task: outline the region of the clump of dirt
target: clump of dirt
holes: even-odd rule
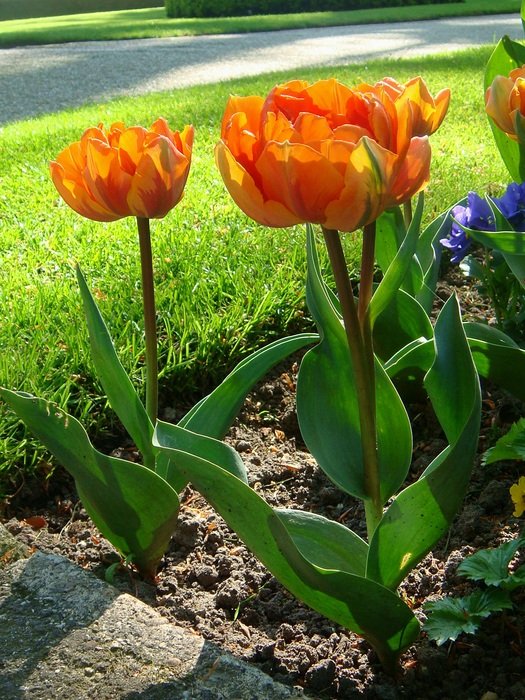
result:
[[[523,700],[525,696],[525,662],[523,638],[525,632],[524,593],[514,593],[515,609],[489,617],[476,635],[462,635],[456,642],[438,647],[424,636],[404,654],[396,680],[384,674],[375,654],[363,640],[299,603],[272,577],[198,493],[188,486],[182,495],[179,524],[159,572],[157,586],[143,581],[127,568],[117,569],[113,584],[147,602],[173,622],[192,629],[236,655],[255,664],[281,682],[302,686],[312,697],[325,698],[400,700]],[[295,363],[281,366],[249,396],[241,414],[226,439],[244,457],[252,486],[273,506],[305,509],[332,518],[365,536],[364,514],[360,502],[340,492],[318,468],[302,442],[295,413],[295,386],[298,358]],[[520,463],[511,462],[482,467],[477,461],[463,508],[447,535],[406,579],[399,591],[421,620],[423,602],[447,595],[465,595],[475,587],[455,573],[460,560],[480,548],[493,547],[518,535],[520,521],[514,519],[508,489],[520,476]],[[21,541],[41,550],[61,554],[102,577],[111,564],[119,561],[118,555],[96,530],[76,498],[70,477],[57,470],[46,495],[38,497],[23,490],[7,509],[5,526]],[[439,425],[426,405],[410,406],[415,434],[414,457],[409,479],[415,479],[446,444]],[[523,405],[502,392],[485,387],[479,455],[523,412]],[[481,300],[471,313],[475,318],[486,313]],[[446,297],[455,283],[440,285],[440,295]],[[121,456],[133,456],[132,450],[121,448]]]

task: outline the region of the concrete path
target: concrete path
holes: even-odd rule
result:
[[[523,39],[521,20],[517,14],[400,23],[384,25],[368,25],[280,31],[248,34],[98,42],[79,42],[66,44],[5,49],[0,49],[0,124],[124,95],[135,95],[281,70],[293,70],[296,77],[300,77],[300,69],[312,66],[326,66],[362,62],[375,58],[402,57],[452,51],[478,45],[492,44],[505,34],[515,39]]]

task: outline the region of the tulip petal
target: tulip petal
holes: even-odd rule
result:
[[[69,207],[81,215],[93,220],[103,222],[115,221],[121,217],[94,200],[83,184],[79,184],[78,180],[67,178],[65,168],[57,161],[51,161],[50,166],[51,177],[56,188],[60,195]]]
[[[178,151],[168,138],[159,135],[143,154],[131,183],[127,200],[128,207],[133,215],[148,218],[163,218],[181,199],[189,172],[190,162],[183,154]]]
[[[229,193],[242,211],[251,218],[261,224],[273,227],[287,227],[305,221],[286,208],[283,204],[264,197],[249,172],[238,163],[224,142],[220,141],[217,145],[215,151],[216,162]]]
[[[513,124],[510,115],[509,102],[514,83],[510,78],[502,76],[496,76],[490,87],[487,89],[485,97],[485,108],[488,115],[495,123],[499,128],[509,135],[513,135]]]
[[[325,218],[325,209],[332,200],[337,197],[344,184],[343,177],[336,167],[321,154],[309,146],[302,144],[269,142],[255,165],[261,178],[265,195],[271,199],[279,201],[290,211],[294,212],[301,221],[315,223],[323,223]]]
[[[388,207],[402,203],[416,194],[428,184],[430,177],[430,170],[431,150],[429,141],[427,136],[422,137],[414,137],[411,141],[410,146],[405,156],[400,162],[400,166],[396,173],[394,182],[392,183],[389,194],[390,203],[385,204]]]
[[[127,202],[127,197],[132,177],[120,167],[118,152],[119,150],[93,138],[87,144],[85,180],[86,186],[94,198],[110,210],[122,217],[131,215]]]

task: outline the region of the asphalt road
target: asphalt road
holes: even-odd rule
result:
[[[300,77],[300,68],[312,66],[326,66],[362,62],[381,57],[395,58],[453,51],[483,44],[495,44],[505,33],[515,39],[523,39],[523,30],[518,14],[444,19],[429,21],[292,30],[246,34],[115,41],[109,42],[78,42],[66,44],[0,49],[0,124],[7,123],[88,103],[125,95],[136,95],[282,70],[295,70],[295,77]]]

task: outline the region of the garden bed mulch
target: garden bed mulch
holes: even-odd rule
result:
[[[525,696],[525,594],[514,593],[515,609],[487,618],[476,635],[461,635],[456,642],[438,647],[424,636],[403,655],[397,680],[384,674],[374,652],[364,641],[296,601],[255,559],[200,495],[188,487],[183,494],[179,526],[159,571],[157,586],[143,581],[128,569],[117,569],[112,583],[151,605],[173,622],[192,629],[234,654],[254,664],[279,681],[304,688],[311,696],[321,698],[360,698],[388,700],[523,700]],[[280,367],[251,394],[227,439],[245,459],[252,484],[271,505],[311,510],[338,521],[364,535],[364,516],[361,506],[334,487],[320,471],[302,443],[295,414],[296,359]],[[465,555],[516,537],[521,523],[513,517],[509,489],[523,471],[521,462],[504,462],[483,468],[478,458],[463,507],[447,535],[401,585],[401,593],[422,620],[424,601],[448,595],[465,596],[475,585],[456,575],[456,568]],[[2,519],[10,532],[33,548],[64,555],[102,578],[119,556],[99,534],[77,500],[70,478],[58,468],[44,491],[41,484],[25,485],[5,507]],[[523,405],[496,388],[484,386],[480,456],[523,412]],[[414,480],[445,444],[439,425],[426,405],[411,405],[410,410],[414,428],[414,458],[409,478]],[[444,298],[453,290],[458,292],[465,310],[471,317],[487,316],[488,309],[462,277],[451,275],[438,292]],[[133,458],[133,450],[123,447],[118,453]]]

